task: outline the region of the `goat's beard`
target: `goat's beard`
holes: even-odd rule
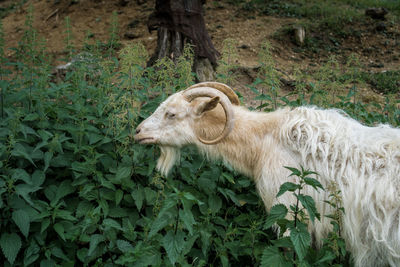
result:
[[[169,172],[180,157],[180,149],[176,147],[170,146],[160,146],[160,156],[157,163],[157,169],[165,176],[167,176]]]

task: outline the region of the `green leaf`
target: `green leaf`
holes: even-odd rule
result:
[[[119,205],[123,197],[124,193],[122,190],[118,189],[115,193],[115,199],[116,205]]]
[[[30,219],[28,213],[23,210],[17,210],[12,213],[12,218],[16,225],[17,225],[24,236],[27,237],[29,233],[30,225]]]
[[[28,152],[26,150],[24,146],[19,143],[18,143],[16,144],[15,144],[14,148],[11,152],[11,155],[17,157],[21,157],[27,159],[30,163],[36,167],[36,166]]]
[[[73,193],[75,190],[75,188],[71,185],[71,181],[67,180],[63,180],[59,186],[58,186],[55,197],[56,198],[52,199],[51,204],[53,206],[57,204],[59,200],[66,196],[67,195]]]
[[[307,251],[310,246],[311,242],[311,237],[305,226],[302,227],[290,228],[290,238],[293,244],[295,251],[301,261],[306,255]]]
[[[38,187],[42,185],[45,180],[46,176],[45,178],[45,173],[43,171],[39,170],[35,170],[35,171],[32,176],[32,183],[33,185]]]
[[[40,233],[44,233],[42,232],[45,231],[48,227],[50,224],[50,219],[48,218],[46,218],[42,220],[41,225],[41,229]]]
[[[43,172],[44,171],[45,173],[50,165],[51,160],[53,157],[53,152],[45,152],[44,157],[44,162],[45,164]]]
[[[12,179],[16,181],[21,180],[28,184],[31,184],[32,182],[30,175],[24,170],[22,169],[14,169],[16,170],[12,170]]]
[[[111,219],[108,218],[103,220],[103,225],[106,227],[114,228],[118,230],[122,231],[122,228],[120,224],[116,221],[112,219]]]
[[[97,234],[93,234],[92,236],[91,234],[89,246],[88,256],[91,256],[94,251],[97,247],[99,243],[103,242],[105,239],[103,235]]]
[[[230,183],[235,184],[235,181],[232,175],[228,173],[224,172],[223,171],[222,176],[226,179],[227,179]]]
[[[196,223],[196,222],[191,211],[192,210],[186,209],[182,209],[184,210],[179,210],[179,217],[183,222],[185,226],[188,230],[191,236],[193,233],[193,225],[197,224]]]
[[[130,178],[132,168],[131,167],[122,166],[118,167],[115,180],[119,182],[124,179],[126,178]]]
[[[313,178],[307,177],[306,177],[303,179],[306,184],[310,185],[315,189],[321,188],[323,191],[324,189],[321,183],[317,180]]]
[[[11,264],[14,264],[14,262],[18,253],[21,248],[22,244],[21,239],[16,233],[10,233],[12,234],[7,233],[3,233],[1,236],[0,241],[0,245],[4,255]]]
[[[286,192],[288,191],[293,192],[301,187],[300,186],[300,185],[294,183],[288,182],[286,182],[280,186],[280,189],[276,197],[280,197],[282,195]]]
[[[65,233],[64,228],[64,226],[60,223],[55,223],[53,227],[54,229],[62,239],[64,241],[66,241],[64,231]]]
[[[66,262],[71,261],[63,251],[61,248],[57,247],[53,247],[51,250],[52,255],[54,255],[54,256],[59,258],[65,261]]]
[[[88,136],[89,140],[89,144],[91,145],[96,143],[104,138],[104,136],[96,134],[97,133],[89,133]]]
[[[142,187],[138,188],[131,193],[131,195],[135,202],[135,204],[138,210],[140,211],[142,207],[144,198],[144,193]]]
[[[316,208],[314,199],[310,196],[301,194],[297,196],[302,205],[307,209],[309,215],[312,222],[314,222],[315,218],[316,217],[319,221],[320,219],[320,214],[318,213]]]
[[[23,121],[33,121],[38,119],[39,117],[40,116],[36,113],[30,113],[32,114],[28,114],[27,117],[26,115]]]
[[[25,250],[24,261],[24,266],[31,266],[39,257],[40,248],[35,241],[36,240],[31,240],[30,246]]]
[[[263,252],[260,266],[263,267],[272,267],[270,266],[277,267],[292,267],[292,264],[286,259],[284,255],[281,254],[277,247],[267,247]]]
[[[213,214],[216,214],[222,207],[222,201],[220,197],[214,194],[213,194],[209,196],[208,200],[208,204],[210,209]]]
[[[173,223],[175,220],[177,211],[176,210],[176,200],[171,198],[167,198],[162,208],[162,209],[156,218],[152,223],[148,238],[150,238],[153,236],[160,230],[169,224]]]
[[[184,246],[185,240],[184,241],[185,235],[182,231],[178,231],[175,236],[174,232],[172,231],[168,231],[168,232],[163,238],[161,243],[167,252],[168,257],[172,265],[174,265],[178,259]]]
[[[133,252],[134,248],[128,241],[124,240],[117,240],[116,243],[118,248],[121,252],[126,253]]]
[[[291,171],[291,173],[292,171],[291,176],[294,175],[300,177],[302,175],[301,171],[296,168],[285,166],[283,167]]]
[[[40,267],[55,267],[56,265],[54,261],[50,259],[45,259],[47,260],[42,260],[40,263]]]
[[[264,226],[264,229],[268,229],[269,228],[275,223],[279,220],[285,218],[288,212],[288,210],[286,206],[282,204],[277,204],[272,207],[270,211]]]

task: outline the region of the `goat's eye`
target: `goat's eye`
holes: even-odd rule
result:
[[[167,118],[171,119],[175,118],[176,114],[175,113],[167,112],[166,115]]]

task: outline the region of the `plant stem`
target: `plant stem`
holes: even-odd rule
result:
[[[296,198],[297,198],[296,202],[294,218],[294,226],[296,229],[297,225],[297,223],[298,217],[297,219],[299,207],[299,197],[301,190],[302,187],[300,183],[300,188],[298,190],[298,194]],[[296,259],[296,253],[294,250],[293,256],[293,260],[295,263]],[[296,264],[293,265],[296,266]]]

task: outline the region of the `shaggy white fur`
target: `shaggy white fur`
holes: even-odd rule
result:
[[[238,106],[232,106],[235,118],[235,124],[231,133],[220,143],[213,145],[205,145],[197,140],[196,132],[211,136],[222,130],[224,113],[220,107],[204,113],[199,118],[191,115],[193,103],[187,103],[180,93],[176,93],[164,102],[154,114],[139,126],[141,140],[151,140],[161,146],[161,154],[157,167],[162,173],[167,174],[179,157],[179,148],[186,144],[195,144],[204,155],[212,160],[221,160],[248,176],[253,178],[267,209],[278,202],[288,205],[293,204],[295,200],[290,194],[284,194],[279,199],[275,198],[281,184],[294,179],[283,166],[303,167],[318,172],[318,179],[325,188],[334,183],[341,192],[342,204],[345,210],[342,220],[346,243],[354,258],[355,266],[400,266],[400,130],[386,125],[368,128],[337,110],[324,110],[306,107],[292,109],[281,109],[270,113],[252,112]],[[329,199],[330,192],[307,189],[304,193],[313,196],[322,220],[309,225],[318,246],[331,228],[330,220],[324,216],[335,212],[324,201]],[[165,114],[176,112],[178,119],[166,123]]]

